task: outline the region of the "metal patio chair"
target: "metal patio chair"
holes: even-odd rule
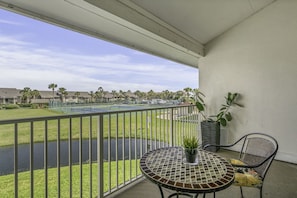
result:
[[[260,191],[260,197],[262,198],[262,190],[265,177],[268,170],[271,164],[277,153],[278,149],[278,144],[275,138],[269,135],[261,133],[252,133],[245,135],[238,140],[232,144],[228,145],[211,145],[209,144],[204,146],[204,149],[208,147],[215,146],[218,148],[227,148],[235,146],[241,146],[241,150],[237,159],[230,159],[230,162],[233,166],[235,170],[235,179],[233,185],[239,186],[241,193],[241,197],[243,197],[242,187],[257,187]]]

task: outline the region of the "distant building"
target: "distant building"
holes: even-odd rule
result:
[[[101,98],[96,97],[95,95],[91,96],[91,94],[87,92],[83,91],[67,91],[67,95],[61,95],[57,90],[53,92],[52,90],[43,91],[43,90],[39,91],[38,89],[39,95],[37,96],[31,97],[28,101],[33,104],[38,104],[40,105],[52,103],[81,103],[98,102],[102,102],[106,103],[115,102],[129,103],[132,102],[137,103],[137,102],[141,103],[154,104],[166,104],[169,102],[161,99],[141,100],[138,97],[138,96],[131,92],[127,92],[122,94],[114,94],[110,92],[104,92]],[[21,89],[11,88],[0,88],[0,104],[15,104],[22,103],[22,96]]]
[[[13,104],[20,103],[21,101],[22,94],[19,92],[21,91],[15,88],[0,88],[0,104]]]
[[[21,89],[11,88],[0,88],[0,104],[14,104],[21,103],[22,101],[22,96]],[[30,99],[30,103],[35,104],[47,104],[51,101],[61,101],[61,97],[57,91],[54,92],[50,91],[39,91],[39,96]],[[78,91],[69,91],[67,95],[65,97],[65,102],[76,103],[81,103],[90,102],[91,98],[91,97],[88,92],[80,92],[77,96],[76,93]]]
[[[114,97],[113,94],[107,92],[107,93],[104,94],[103,99],[104,102],[109,102],[114,101]]]
[[[64,102],[67,103],[83,103],[90,102],[91,98],[91,97],[88,92],[71,91],[67,91],[67,95],[63,97],[65,98]],[[43,104],[48,103],[51,101],[56,101],[60,102],[62,100],[61,96],[58,91],[57,93],[55,90],[54,95],[52,91],[39,91],[40,95],[39,97],[35,99],[31,99],[31,103],[39,104]],[[75,94],[78,93],[80,94]]]
[[[39,95],[40,94],[38,97],[31,99],[31,103],[34,104],[48,104],[50,100],[51,100],[55,99],[53,100],[58,101],[60,100],[60,98],[57,94],[57,92],[54,92],[54,95],[52,91],[39,91]]]
[[[65,97],[65,102],[68,103],[84,103],[89,102],[91,101],[91,97],[89,93],[87,92],[71,91],[67,91],[68,94]],[[76,93],[79,93],[77,96]]]

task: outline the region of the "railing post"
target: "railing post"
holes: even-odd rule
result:
[[[44,173],[44,197],[47,198],[48,196],[48,120],[45,120],[45,124],[44,141],[44,170],[45,168]]]
[[[31,198],[35,197],[34,196],[34,126],[33,122],[30,122],[30,194]]]
[[[19,197],[18,196],[18,125],[19,124],[15,123],[14,132],[14,184],[15,198]]]
[[[58,123],[56,124],[58,124],[57,137],[57,166],[56,164],[57,168],[57,196],[60,197],[61,195],[61,176],[60,178],[61,172],[61,157],[60,155],[61,151],[61,147],[60,143],[61,143],[60,139],[61,131],[60,132],[61,128],[61,121],[62,120],[58,119]]]
[[[97,138],[97,154],[98,172],[98,198],[102,198],[104,194],[104,185],[103,183],[104,177],[103,166],[104,168],[103,159],[103,138],[104,134],[103,129],[103,119],[104,115],[99,115],[98,131]]]
[[[174,120],[173,111],[174,113],[173,108],[170,108],[170,135],[171,133],[170,138],[170,146],[173,146],[174,144]]]

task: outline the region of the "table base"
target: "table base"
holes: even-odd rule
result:
[[[178,193],[174,193],[167,197],[170,198],[177,196],[176,197],[178,198],[180,195],[185,196],[192,198],[195,197],[193,198],[198,198],[198,197],[199,194],[194,195],[196,196],[189,194],[185,193],[181,193],[177,192]]]
[[[191,198],[195,197],[193,198],[198,198],[199,194],[200,193],[198,193],[194,195],[186,193],[179,192],[175,192],[177,193],[174,193],[168,196],[168,198],[171,198],[175,196],[178,198],[180,196],[178,195],[186,196]],[[164,194],[161,186],[159,185],[158,185],[161,195],[162,198],[164,198]],[[203,193],[203,198],[205,198],[205,194],[207,193]],[[215,192],[214,194],[214,198],[215,198]]]

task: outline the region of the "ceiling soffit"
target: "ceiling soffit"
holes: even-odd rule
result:
[[[203,45],[192,38],[161,20],[153,15],[149,12],[137,5],[131,1],[127,0],[84,0],[87,2],[97,7],[105,10],[125,20],[130,22],[135,25],[144,29],[169,41],[186,49],[188,53],[191,53],[196,56],[200,57],[204,55],[203,50]]]
[[[178,0],[151,0],[147,1],[141,0],[118,0],[124,2],[132,2],[166,23],[190,37],[203,44],[205,44],[215,38],[259,11],[277,0],[188,0],[184,1]]]

